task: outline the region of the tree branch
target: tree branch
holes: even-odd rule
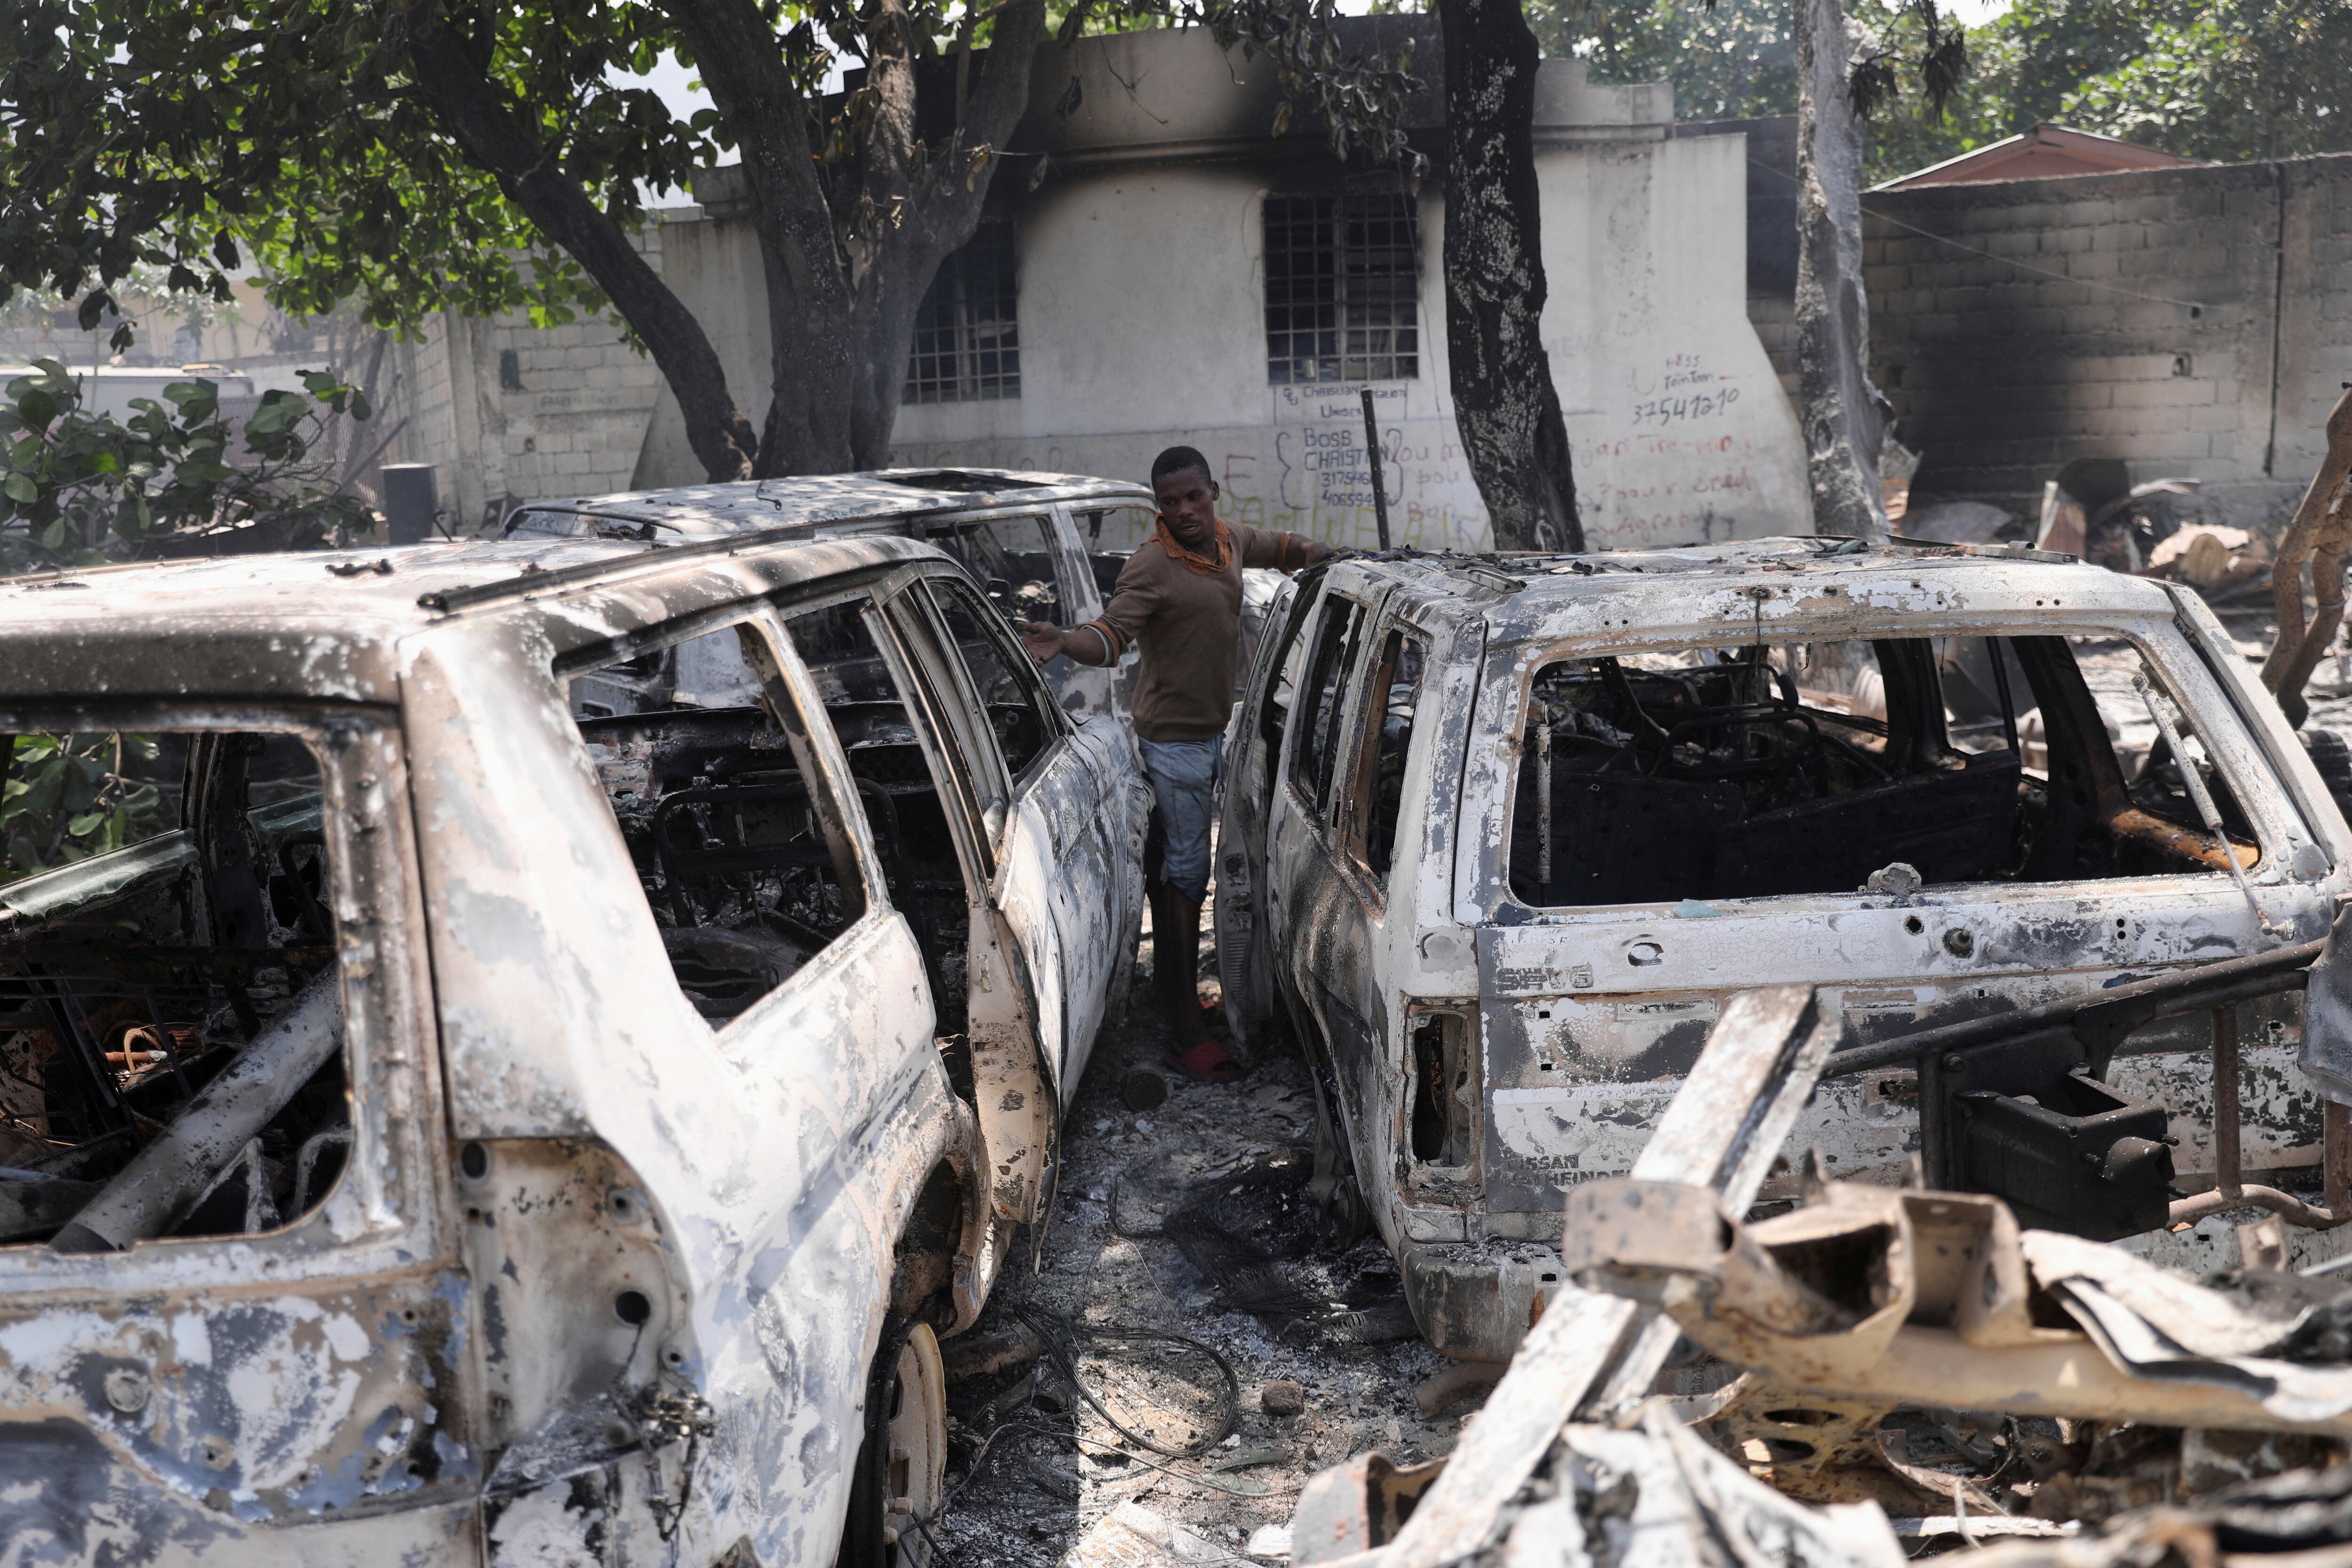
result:
[[[714,482],[751,477],[756,449],[751,431],[729,394],[722,366],[700,324],[663,282],[619,226],[590,201],[578,184],[551,164],[531,135],[513,114],[472,49],[444,24],[412,38],[409,54],[417,86],[442,124],[468,158],[497,179],[502,191],[548,238],[575,258],[638,333],[678,398],[692,447]]]

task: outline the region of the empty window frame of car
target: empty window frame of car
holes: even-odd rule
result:
[[[343,866],[353,778],[394,771],[391,736],[371,720],[310,721],[289,714],[206,715],[204,728],[161,712],[103,728],[41,731],[37,715],[0,736],[16,785],[2,816],[7,861],[0,872],[0,1246],[49,1243],[62,1252],[108,1251],[169,1237],[250,1237],[295,1225],[336,1192],[357,1136],[346,1046],[369,1027],[346,1028],[336,910],[372,917],[377,893]],[[206,1094],[232,1066],[261,1093]],[[398,940],[380,930],[379,960],[389,963]]]
[[[982,588],[999,614],[1006,618],[1059,622],[1072,585],[1060,582],[1055,535],[1050,516],[1034,514],[961,520],[929,526],[926,536],[958,560]]]
[[[1356,663],[1356,647],[1363,617],[1363,607],[1341,595],[1326,595],[1318,612],[1305,679],[1290,708],[1288,778],[1292,787],[1318,819],[1326,816],[1337,755],[1342,743],[1340,731],[1348,691],[1348,679]]]
[[[932,577],[922,585],[970,673],[1009,773],[1016,781],[1027,775],[1066,729],[1068,721],[1053,700],[1034,665],[1012,640],[1003,618],[991,614],[970,586],[950,577]]]
[[[1115,588],[1119,574],[1137,548],[1152,536],[1158,525],[1157,512],[1152,507],[1138,503],[1106,506],[1076,505],[1072,513],[1081,543],[1086,551],[1099,594],[1107,602]]]
[[[2137,681],[2146,681],[2215,808],[2239,865],[2251,869],[2260,851],[2251,826],[2158,663],[2126,639],[2035,634],[1738,647],[1581,657],[1542,664],[1530,681],[1511,816],[1509,884],[1513,897],[1534,907],[1575,907],[1855,892],[1879,873],[1925,885],[2227,872],[2228,863]]]
[[[813,743],[803,703],[772,642],[764,613],[738,610],[729,618],[699,617],[632,639],[602,663],[570,661],[573,711],[682,992],[707,1021],[722,1027],[784,982],[862,916],[870,900],[866,871],[847,826],[848,795]],[[618,672],[651,668],[670,671],[668,682],[646,690]]]
[[[933,693],[919,684],[909,687],[898,643],[907,621],[903,613],[895,627],[873,595],[863,591],[782,607],[782,623],[841,751],[881,867],[890,903],[906,917],[925,961],[942,1036],[959,1035],[965,1026],[971,921],[993,867],[992,840],[1008,789],[988,731],[969,726],[978,743],[967,749],[942,722]]]
[[[1387,629],[1366,668],[1363,684],[1365,721],[1360,727],[1351,777],[1350,805],[1344,817],[1349,850],[1377,887],[1385,889],[1395,854],[1404,780],[1428,647],[1423,633],[1400,624]]]

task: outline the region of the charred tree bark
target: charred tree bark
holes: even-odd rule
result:
[[[1889,415],[1885,401],[1869,377],[1867,307],[1862,275],[1861,192],[1864,126],[1847,89],[1851,49],[1840,0],[1798,0],[1797,37],[1800,77],[1799,211],[1800,263],[1795,299],[1801,408],[1816,532],[1883,541],[1889,531],[1878,465]]]
[[[1538,328],[1547,293],[1532,137],[1533,97],[1540,51],[1516,0],[1437,0],[1444,43],[1447,152],[1444,258],[1450,384],[1457,427],[1489,517],[1497,550],[1581,550],[1584,546],[1563,416]]]
[[[654,271],[617,224],[590,202],[582,189],[518,120],[488,74],[486,53],[445,23],[412,39],[409,54],[417,88],[466,155],[497,179],[505,195],[527,215],[542,234],[578,260],[643,341],[680,404],[692,448],[713,481],[751,477],[757,450],[750,426],[733,403],[719,360],[698,321]]]

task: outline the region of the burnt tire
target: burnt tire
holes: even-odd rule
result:
[[[894,1311],[886,1316],[881,1341],[869,1369],[862,1442],[852,1477],[850,1498],[836,1568],[924,1568],[931,1557],[929,1539],[917,1523],[935,1517],[943,1500],[947,1446],[944,1368],[937,1339],[929,1324],[906,1320]]]
[[[2329,730],[2306,728],[2297,731],[2323,783],[2341,813],[2352,820],[2352,749],[2342,736]]]

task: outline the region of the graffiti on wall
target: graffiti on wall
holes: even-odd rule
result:
[[[1622,384],[1601,407],[1573,410],[1568,421],[1589,537],[1620,547],[1663,547],[1793,531],[1802,526],[1801,499],[1788,488],[1791,468],[1801,469],[1801,453],[1790,440],[1785,404],[1777,384],[1720,368],[1699,352],[1669,352],[1646,363],[1628,367]]]
[[[1801,453],[1778,383],[1719,369],[1700,353],[1672,352],[1629,370],[1611,394],[1566,415],[1587,542],[1596,547],[1664,547],[1805,530]],[[900,463],[971,465],[1143,478],[1157,450],[1175,443],[1195,446],[1211,458],[1229,520],[1359,549],[1377,548],[1378,528],[1360,385],[1272,387],[1265,423],[1012,441],[907,445],[897,455]],[[1437,386],[1418,381],[1373,384],[1378,454],[1392,545],[1430,550],[1481,551],[1491,547],[1486,514],[1450,411]]]

